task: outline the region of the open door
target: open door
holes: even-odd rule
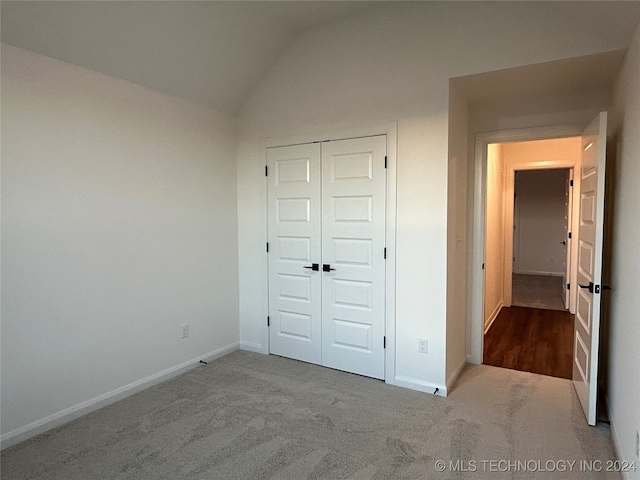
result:
[[[574,353],[573,382],[589,424],[596,425],[596,408],[598,377],[598,365],[602,283],[601,285],[603,246],[604,220],[604,202],[606,151],[607,113],[602,112],[598,116],[583,133],[580,193],[577,279],[579,285],[574,333]]]
[[[564,303],[565,309],[570,310],[570,290],[568,286],[570,282],[571,262],[572,239],[569,233],[571,229],[572,222],[573,200],[573,180],[574,170],[572,167],[567,176],[565,192],[565,215],[563,244],[565,249],[563,260],[563,287],[565,290]]]

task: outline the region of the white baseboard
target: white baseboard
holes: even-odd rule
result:
[[[211,361],[237,350],[240,342],[235,342],[157,373],[73,406],[34,422],[6,433],[0,436],[0,450],[10,447],[39,434],[62,425],[141,391],[179,375],[197,366],[200,361]]]
[[[493,312],[491,314],[488,320],[485,324],[484,332],[485,336],[486,334],[489,330],[490,329],[501,310],[503,306],[503,302],[501,300],[497,305]]]
[[[256,353],[265,353],[263,350],[262,345],[258,343],[246,341],[240,341],[240,349],[244,351],[248,351]]]
[[[445,385],[434,384],[417,379],[412,377],[400,376],[396,376],[394,380],[394,385],[398,386],[431,394],[434,394],[435,390],[439,390],[435,394],[439,396],[446,397],[447,395],[447,389]]]
[[[520,270],[516,271],[513,271],[513,274],[530,275],[549,276],[560,277],[565,276],[563,272],[538,271],[533,270]]]
[[[616,424],[615,420],[612,416],[610,411],[608,408],[608,414],[610,422],[610,426],[611,434],[617,459],[623,462],[626,460],[622,454],[623,451],[618,433],[616,428]],[[623,479],[624,480],[633,480],[632,476],[632,472],[624,471],[620,473]],[[632,458],[629,462],[635,461]],[[609,405],[608,399],[606,404]],[[636,464],[639,469],[640,465]]]
[[[462,359],[462,360],[456,369],[452,373],[449,377],[446,382],[446,388],[447,392],[451,391],[451,389],[457,379],[466,365],[467,361],[466,357]]]

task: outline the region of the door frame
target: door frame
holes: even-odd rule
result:
[[[504,186],[505,199],[504,214],[504,235],[505,241],[504,256],[503,301],[505,306],[512,306],[512,284],[513,264],[512,260],[514,248],[513,236],[514,226],[514,215],[515,173],[519,171],[550,170],[568,169],[570,173],[579,167],[576,162],[561,160],[552,160],[537,162],[521,163],[515,162],[505,165],[506,176]],[[578,258],[576,244],[578,223],[573,211],[569,220],[572,225],[567,225],[568,231],[572,232],[572,237],[567,246],[570,251],[571,260],[570,267],[574,264],[573,260]],[[574,201],[579,195],[579,178],[574,185],[572,193]],[[568,309],[571,313],[575,313],[575,295],[571,295],[570,308]],[[575,285],[577,281],[572,270],[569,276],[569,282]],[[506,241],[509,236],[511,242]],[[576,208],[574,203],[571,208]]]
[[[583,127],[574,125],[559,125],[476,133],[473,176],[472,216],[473,227],[468,267],[470,277],[470,286],[467,325],[469,333],[469,351],[467,357],[468,363],[483,364],[484,332],[484,298],[485,294],[484,279],[485,248],[486,236],[487,160],[487,150],[489,144],[498,143],[552,139],[577,136],[582,136]],[[512,240],[509,247],[505,249],[505,258],[512,258]],[[511,290],[508,297],[503,299],[506,306],[511,304]],[[509,234],[513,237],[513,214],[511,214],[511,230]],[[513,177],[512,175],[511,197],[513,201]],[[516,170],[509,170],[513,176]],[[573,164],[565,168],[570,168],[576,166]],[[512,169],[511,164],[505,169]],[[550,168],[547,166],[538,168]],[[511,285],[511,277],[508,284]]]
[[[385,382],[389,384],[395,384],[396,357],[395,353],[396,325],[396,214],[397,192],[397,134],[398,126],[396,122],[377,124],[378,125],[313,130],[306,133],[267,138],[263,140],[261,146],[263,158],[266,166],[266,149],[270,148],[328,141],[343,140],[373,136],[386,135],[387,141],[386,209],[385,242],[387,251],[385,281],[385,334],[386,338],[385,359]],[[263,293],[261,301],[265,320],[268,315],[269,309],[269,295],[268,284],[269,278],[268,257],[264,254],[261,267],[263,274]],[[264,238],[268,238],[268,215],[267,206],[268,184],[266,175],[264,179],[263,232]],[[269,332],[267,323],[263,321],[261,353],[269,354]]]
[[[575,171],[578,166],[573,162],[566,162],[569,166],[565,166],[565,162],[560,161],[554,162],[549,166],[543,165],[539,166],[532,162],[520,167],[514,168],[514,174],[520,171],[545,170],[568,170],[567,188],[568,206],[566,230],[567,236],[565,240],[565,252],[564,257],[565,267],[564,276],[570,283],[573,281],[571,276],[574,257],[574,251],[577,258],[577,252],[573,237],[569,238],[568,233],[577,231],[578,224],[575,220],[574,204],[573,200],[579,186],[579,180],[574,186],[572,183]],[[513,233],[513,244],[512,251],[513,255],[512,270],[512,274],[519,269],[520,257],[519,247],[520,239],[520,228],[515,228],[520,225],[520,209],[515,190],[515,179],[514,177],[513,192]],[[575,297],[570,295],[568,309],[573,315],[575,311]],[[505,223],[505,238],[509,231],[509,224]],[[513,288],[511,285],[511,300],[512,298]],[[509,222],[505,214],[505,222]],[[567,305],[566,294],[564,304]],[[506,186],[510,188],[511,184]],[[571,299],[574,301],[571,305]],[[505,263],[507,259],[505,256]]]

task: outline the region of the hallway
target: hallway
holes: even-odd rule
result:
[[[543,275],[513,274],[512,287],[512,305],[517,306],[553,310],[566,310],[564,303],[564,297],[565,291],[563,287],[562,277],[557,276]]]

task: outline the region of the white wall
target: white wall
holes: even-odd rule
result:
[[[447,228],[447,300],[446,341],[446,384],[449,389],[466,363],[466,314],[467,286],[466,282],[467,250],[466,214],[467,194],[466,182],[468,174],[468,122],[469,114],[467,102],[452,84],[449,93],[449,104],[448,187],[447,210],[448,221]]]
[[[546,2],[411,2],[407,5],[391,2],[358,17],[345,19],[302,35],[280,59],[241,112],[238,157],[239,248],[241,342],[244,347],[266,352],[266,257],[264,250],[266,224],[263,138],[296,134],[301,132],[334,130],[342,126],[359,126],[398,121],[397,240],[396,374],[420,387],[444,387],[446,374],[446,326],[449,81],[452,77],[621,48],[625,46],[611,36],[594,34],[592,27],[579,22],[556,22]],[[429,339],[429,355],[418,354],[417,337]]]
[[[505,248],[504,215],[505,200],[504,195],[504,169],[503,144],[489,144],[487,154],[487,182],[485,214],[486,245],[485,243],[484,322],[485,332],[494,320],[504,304],[504,252]]]
[[[638,285],[640,274],[640,226],[638,219],[640,212],[640,26],[629,49],[625,63],[616,85],[613,130],[618,133],[618,156],[616,160],[613,223],[612,289],[610,293],[610,329],[609,386],[608,391],[610,415],[619,459],[631,462],[640,460],[636,455],[636,436],[640,430],[640,329],[640,300]],[[634,473],[627,474],[626,478],[640,479],[640,469]]]
[[[568,169],[554,169],[544,170],[516,171],[515,176],[515,197],[516,213],[514,217],[514,273],[561,276],[565,273],[566,247],[560,243],[565,240],[565,232],[568,226],[565,214],[565,201],[568,201]]]
[[[475,102],[470,102],[470,132],[474,137],[476,133],[485,132],[555,125],[574,125],[587,126],[598,113],[609,108],[612,102],[612,89],[610,84],[547,92],[533,95],[528,95]]]
[[[2,360],[1,406],[3,446],[69,419],[207,357],[236,348],[239,338],[238,322],[235,121],[230,116],[117,79],[2,44]],[[181,339],[181,323],[190,323],[190,338]]]

